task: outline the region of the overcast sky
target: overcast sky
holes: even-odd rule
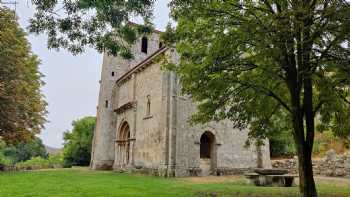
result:
[[[99,89],[99,84],[102,59],[102,55],[93,50],[87,50],[83,55],[74,56],[63,50],[58,51],[52,50],[48,50],[46,46],[46,35],[35,36],[30,34],[28,38],[31,44],[33,52],[38,55],[42,63],[39,70],[45,75],[44,80],[46,84],[42,90],[49,105],[48,108],[48,122],[45,129],[40,136],[45,144],[54,147],[62,147],[63,139],[63,132],[70,130],[72,121],[85,116],[95,116]],[[169,10],[167,6],[168,0],[158,0],[156,4],[154,23],[157,29],[164,30],[165,27],[169,20]],[[20,19],[20,25],[25,29],[28,25],[28,21],[35,11],[32,5],[25,0],[19,0],[19,5],[16,6],[16,12]]]

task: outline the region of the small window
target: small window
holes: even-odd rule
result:
[[[105,107],[108,108],[109,104],[108,100],[106,100],[105,103]]]
[[[115,72],[114,71],[111,73],[112,77],[114,77],[115,76]]]
[[[150,107],[151,109],[151,98],[149,94],[147,97],[147,103],[146,116],[150,116],[151,114]]]
[[[163,42],[159,42],[159,48],[162,48],[163,46]]]
[[[141,52],[142,52],[147,54],[148,50],[148,41],[147,37],[143,37],[142,40],[141,48]]]

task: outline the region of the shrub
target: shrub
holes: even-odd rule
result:
[[[13,161],[11,161],[11,159],[5,156],[3,152],[4,152],[4,148],[6,147],[6,143],[2,140],[0,138],[0,171],[4,171],[7,167],[12,165]]]
[[[15,163],[22,162],[28,160],[29,160],[34,157],[38,157],[47,158],[48,155],[46,151],[45,147],[42,142],[38,137],[36,137],[26,142],[21,142],[17,144],[5,147],[4,148],[3,152],[6,157],[11,158],[11,160]]]
[[[48,159],[47,159],[49,162],[50,167],[53,168],[62,168],[63,166],[64,161],[63,156],[63,155],[61,152],[60,154],[50,155]]]
[[[12,165],[12,161],[8,158],[4,156],[4,155],[0,153],[0,171],[4,171],[7,167]]]
[[[17,170],[37,170],[41,169],[58,168],[62,168],[63,166],[63,158],[61,154],[56,154],[58,155],[50,155],[47,159],[39,157],[33,157],[32,159],[22,162],[17,163],[15,166]]]
[[[48,160],[40,157],[34,157],[31,159],[23,162],[19,162],[15,165],[18,170],[33,170],[49,168],[49,164]]]

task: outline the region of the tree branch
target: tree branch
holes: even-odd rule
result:
[[[249,83],[236,80],[235,82],[240,84],[244,86],[248,86],[256,90],[263,92],[264,94],[273,98],[283,106],[288,112],[292,112],[289,106],[276,94],[271,90],[265,87],[254,84]]]

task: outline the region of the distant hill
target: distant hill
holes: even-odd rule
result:
[[[47,153],[49,153],[51,155],[57,154],[61,152],[62,150],[62,149],[50,147],[50,146],[45,145],[45,146]]]

